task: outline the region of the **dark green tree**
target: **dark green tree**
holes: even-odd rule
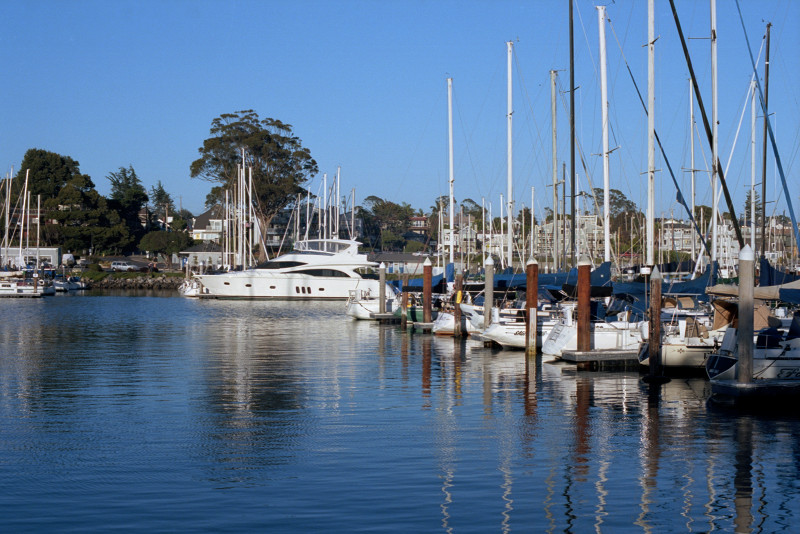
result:
[[[108,173],[107,178],[111,184],[111,193],[109,201],[109,206],[117,211],[128,227],[129,232],[136,242],[144,235],[145,231],[139,216],[141,209],[146,206],[149,199],[147,192],[132,166],[127,167],[120,167],[118,171]]]
[[[222,115],[213,120],[209,137],[199,149],[200,157],[190,165],[191,178],[199,178],[211,181],[223,187],[232,188],[238,177],[238,167],[242,161],[242,150],[245,155],[245,165],[252,168],[256,211],[262,228],[267,228],[273,217],[285,207],[293,202],[297,194],[304,192],[302,186],[318,171],[317,164],[307,148],[303,147],[300,139],[294,135],[292,126],[271,118],[260,119],[257,113],[251,109]],[[213,198],[219,199],[223,197],[218,190],[212,190]],[[267,247],[262,246],[262,260]]]
[[[80,174],[79,163],[70,157],[39,149],[29,149],[25,154],[19,171],[12,187],[12,194],[17,194],[23,189],[26,176],[28,176],[28,190],[34,200],[40,194],[43,202],[56,197],[64,186],[74,177]]]
[[[78,174],[64,185],[56,198],[49,199],[44,206],[47,211],[48,227],[48,234],[52,236],[53,242],[59,243],[65,250],[110,253],[120,253],[132,246],[133,239],[125,222],[116,211],[110,208],[107,200],[96,191],[90,176]]]
[[[482,206],[478,204],[473,200],[468,198],[461,203],[461,207],[465,215],[470,215],[474,221],[480,221],[483,211]]]
[[[398,204],[380,198],[376,196],[370,196],[365,199],[360,211],[367,235],[375,237],[371,240],[375,246],[379,246],[384,250],[392,249],[396,250],[401,249],[406,245],[402,235],[409,230],[411,217],[415,215],[415,210],[407,203]]]
[[[174,216],[176,211],[174,207],[174,203],[172,197],[164,188],[161,181],[159,180],[156,185],[152,186],[150,194],[151,211],[154,217],[158,219],[159,217],[166,225],[166,216]]]
[[[187,233],[183,232],[152,231],[146,234],[141,240],[139,244],[139,248],[148,252],[164,255],[168,266],[171,267],[171,256],[193,245],[194,241]]]
[[[762,219],[763,213],[762,205],[758,191],[756,191],[755,196],[755,221],[759,224]],[[751,207],[751,198],[750,193],[748,190],[745,200],[744,209],[742,215],[746,220],[750,221]]]

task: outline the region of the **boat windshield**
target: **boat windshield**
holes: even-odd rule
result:
[[[257,269],[281,269],[306,265],[306,263],[297,261],[267,261],[269,262],[262,263],[256,266]]]
[[[353,246],[352,242],[339,241],[333,240],[308,240],[306,241],[300,241],[296,243],[295,248],[297,251],[304,252],[312,252],[336,254],[345,252]]]

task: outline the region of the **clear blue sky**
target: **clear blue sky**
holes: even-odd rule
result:
[[[0,68],[4,76],[0,112],[0,169],[18,168],[26,150],[34,147],[72,156],[104,195],[109,193],[108,172],[132,164],[148,189],[160,179],[174,199],[197,215],[212,184],[189,178],[189,170],[215,116],[247,108],[288,123],[319,164],[320,174],[308,187],[318,193],[322,171],[332,176],[341,165],[343,192],[355,187],[358,204],[369,194],[428,210],[437,196],[448,194],[446,77],[454,77],[455,199],[487,200],[498,214],[500,195],[506,191],[506,41],[514,40],[514,186],[516,206],[531,205],[531,187],[535,187],[537,215],[551,205],[551,154],[549,69],[558,69],[560,90],[568,89],[568,1],[390,1],[59,1],[5,1],[0,9],[4,23],[0,38]],[[612,185],[644,208],[646,199],[647,123],[621,58],[624,53],[646,99],[647,81],[647,1],[619,0],[608,5],[608,70],[612,139]],[[772,21],[770,111],[775,113],[780,153],[797,203],[800,112],[800,1],[740,0],[754,54],[758,54],[767,21]],[[688,74],[667,0],[656,0],[656,126],[687,196],[689,155]],[[595,187],[602,187],[597,16],[593,1],[575,1],[576,131]],[[720,158],[726,164],[746,95],[751,67],[734,1],[718,0]],[[710,2],[676,0],[707,107],[711,113],[710,52]],[[737,211],[741,211],[750,181],[748,108],[728,175]],[[682,214],[675,200],[675,190],[659,154],[657,210]],[[558,158],[569,163],[567,94],[558,104]],[[778,199],[778,212],[786,208],[770,155],[768,201]],[[711,204],[707,175],[698,173],[697,204]],[[701,147],[710,162],[708,142],[698,140],[696,167],[705,167]],[[586,174],[578,165],[581,188],[588,188]]]

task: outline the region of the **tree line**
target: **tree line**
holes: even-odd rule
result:
[[[42,246],[57,246],[77,253],[126,254],[139,250],[170,254],[189,246],[193,243],[184,230],[193,215],[186,210],[176,210],[173,199],[159,180],[148,192],[132,165],[122,166],[106,175],[112,190],[108,198],[99,194],[91,177],[81,172],[78,162],[70,157],[33,147],[26,152],[19,170],[11,182],[12,213],[19,214],[23,189],[30,194],[33,203],[41,194],[42,206]],[[252,171],[252,198],[261,228],[267,228],[274,217],[306,195],[305,186],[318,171],[317,164],[290,124],[271,118],[261,119],[253,109],[223,114],[212,120],[209,135],[198,149],[198,158],[190,164],[190,178],[209,182],[211,186],[206,201],[206,209],[222,206],[237,180],[240,166]],[[449,197],[438,197],[427,214],[420,208],[369,195],[357,209],[365,230],[364,243],[371,249],[416,251],[425,249],[439,240],[440,214],[449,216]],[[611,230],[622,244],[631,242],[632,234],[641,234],[630,221],[641,221],[644,215],[621,191],[611,189],[610,194]],[[481,205],[469,198],[460,203],[458,213],[470,218],[475,229],[492,224],[500,227],[500,217],[488,221]],[[427,216],[427,243],[410,233],[413,216]],[[515,217],[517,228],[527,235],[531,232],[530,208],[522,208]],[[594,203],[599,214],[603,203],[603,189],[594,189]],[[553,209],[545,208],[545,223],[553,220]],[[262,243],[258,255],[264,260],[266,249]],[[696,216],[707,209],[710,214],[710,207],[698,206]],[[164,224],[169,215],[174,218],[168,227]],[[140,216],[146,207],[146,217]]]

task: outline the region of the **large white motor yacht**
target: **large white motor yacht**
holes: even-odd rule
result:
[[[358,252],[359,242],[353,240],[333,239],[312,239],[297,242],[293,251],[249,269],[218,274],[204,274],[195,276],[203,286],[200,296],[224,298],[266,298],[290,300],[314,300],[347,299],[351,290],[368,290],[377,296],[379,289],[379,276],[358,272],[377,267],[377,263],[368,261],[367,256]]]

